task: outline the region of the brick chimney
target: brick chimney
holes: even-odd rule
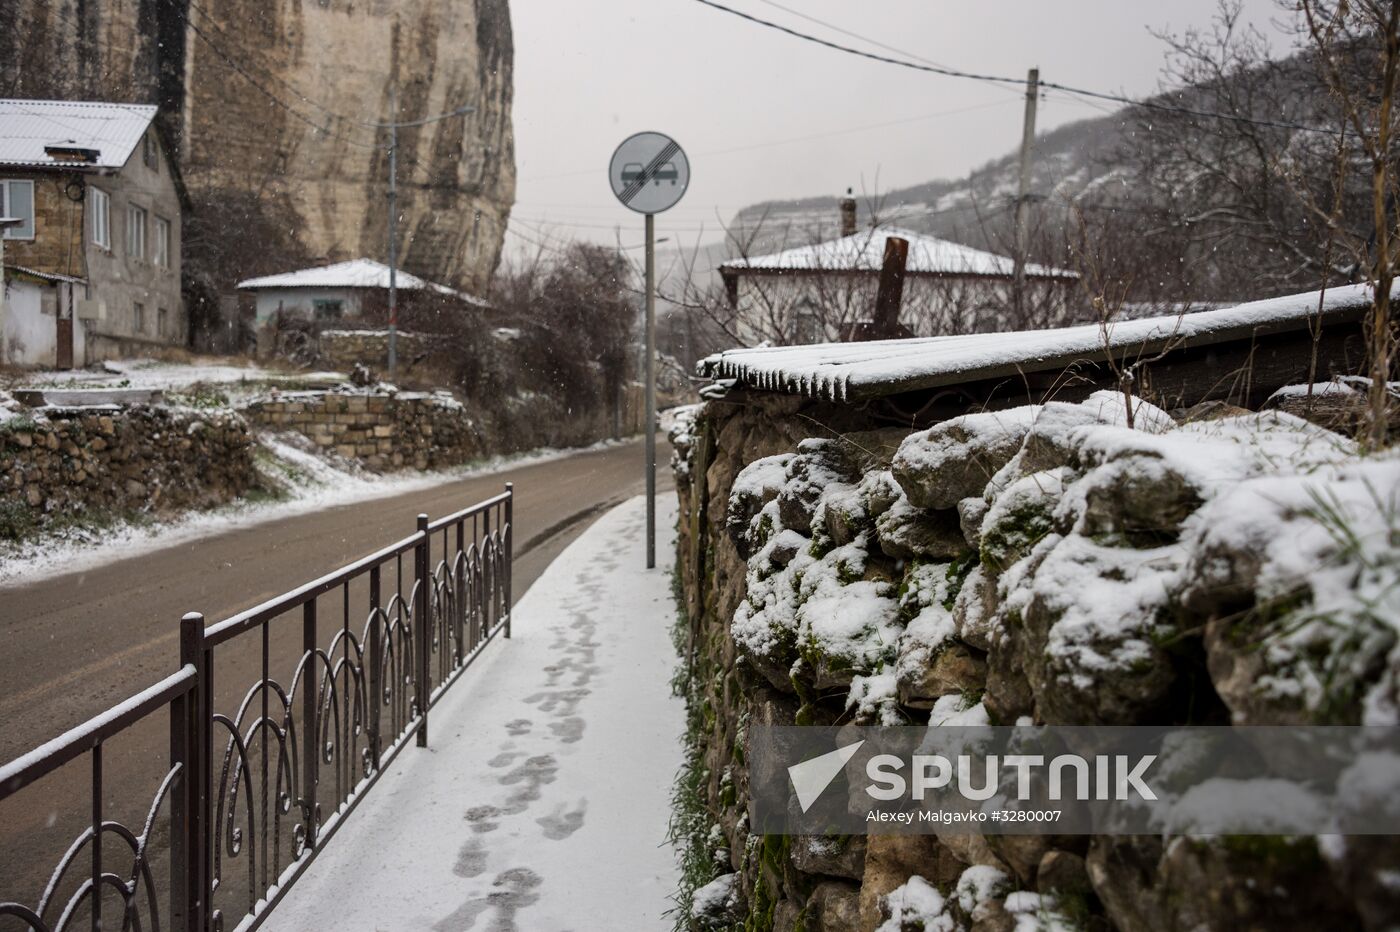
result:
[[[840,216],[840,236],[852,236],[857,230],[857,204],[852,193],[852,189],[848,188],[846,194],[839,202]]]

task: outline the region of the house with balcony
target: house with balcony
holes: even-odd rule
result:
[[[102,102],[0,99],[0,215],[16,220],[3,231],[3,300],[0,305],[0,362],[10,365],[71,368],[114,357],[149,354],[162,348],[186,345],[189,325],[181,294],[181,228],[188,199],[175,162],[155,122],[156,106]]]

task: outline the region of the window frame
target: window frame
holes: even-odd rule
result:
[[[145,305],[141,302],[137,301],[133,301],[133,311],[132,320],[134,333],[139,336],[145,336],[145,322],[144,318],[145,310]]]
[[[29,209],[26,217],[28,230],[26,235],[23,227],[3,230],[3,239],[13,241],[32,241],[36,239],[37,231],[36,187],[33,179],[11,178],[0,178],[0,216],[14,216],[9,213],[11,203],[10,186],[15,185],[26,185],[29,190]]]
[[[149,130],[142,138],[143,152],[143,164],[154,173],[159,173],[159,151],[155,138]]]
[[[154,239],[152,246],[152,261],[157,267],[165,269],[171,268],[170,259],[171,228],[170,221],[158,215],[154,215],[153,227]]]
[[[89,212],[91,219],[89,235],[92,244],[108,252],[112,250],[111,226],[110,222],[111,206],[111,195],[99,188],[90,186],[88,190],[88,195],[90,208]],[[101,239],[98,235],[98,222],[99,212],[102,220]],[[97,205],[101,205],[100,212]]]
[[[344,321],[345,300],[337,298],[318,298],[312,300],[312,318],[314,322],[325,323]]]
[[[136,204],[127,204],[126,238],[126,256],[144,262],[147,258],[147,227],[149,223],[150,213],[146,208]],[[134,244],[139,244],[139,251],[133,249]],[[133,238],[133,231],[139,231],[139,235]],[[135,223],[139,216],[139,226]]]

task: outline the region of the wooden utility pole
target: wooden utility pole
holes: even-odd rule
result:
[[[1025,308],[1025,269],[1029,245],[1028,216],[1031,162],[1035,130],[1039,77],[1038,68],[1031,68],[1028,72],[1026,91],[1023,131],[1019,163],[1019,180],[1015,214],[1015,244],[1013,290],[1013,299],[1017,326],[1024,322]]]

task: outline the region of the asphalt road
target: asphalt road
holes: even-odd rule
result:
[[[0,589],[0,761],[8,761],[177,669],[179,619],[188,611],[202,611],[211,623],[262,602],[412,533],[417,513],[440,516],[497,493],[508,480],[516,484],[514,594],[518,598],[577,533],[606,508],[643,491],[643,445],[633,442],[399,495],[258,524],[169,548],[144,552],[79,572]],[[79,760],[0,805],[0,900],[25,897],[38,873],[46,874],[89,809],[88,773]],[[168,735],[153,722],[152,727],[132,729],[104,765],[104,782],[116,817],[150,801],[149,774],[168,757]],[[241,638],[244,657],[221,659],[225,670],[256,670],[259,645],[256,638]],[[668,447],[659,450],[658,488],[669,493]]]

